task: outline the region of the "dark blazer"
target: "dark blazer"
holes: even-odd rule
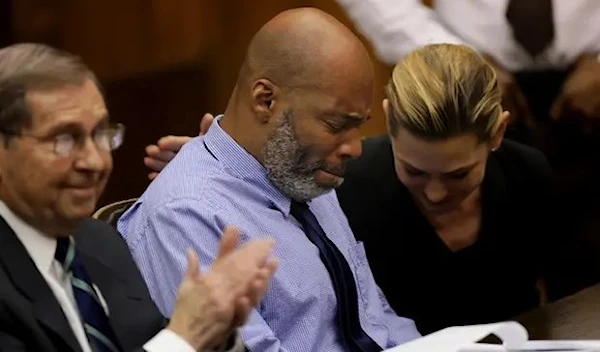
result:
[[[0,216],[0,351],[5,352],[29,351],[42,352],[82,351],[60,306],[51,290],[33,262],[25,248],[5,221]],[[78,251],[90,276],[101,292],[109,308],[113,327],[124,351],[142,351],[141,346],[161,330],[165,325],[166,321],[153,302],[142,278],[124,242],[112,227],[99,221],[89,219],[83,223],[74,235]]]
[[[357,239],[363,242],[374,277],[392,307],[399,315],[414,319],[420,332],[426,334],[448,326],[486,323],[509,319],[540,304],[536,282],[544,278],[551,299],[560,297],[579,289],[588,282],[584,272],[590,268],[574,255],[570,235],[556,220],[561,218],[554,203],[551,168],[542,153],[530,147],[508,140],[488,158],[482,189],[482,222],[478,239],[473,245],[453,253],[443,242],[419,210],[408,190],[397,178],[390,141],[387,136],[364,140],[362,157],[349,164],[344,183],[337,191],[339,200]]]

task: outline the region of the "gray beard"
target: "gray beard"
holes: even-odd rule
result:
[[[292,114],[290,111],[286,111],[282,116],[280,124],[273,132],[269,138],[263,150],[263,164],[267,171],[267,175],[271,182],[277,187],[286,195],[294,200],[304,202],[329,192],[332,188],[319,186],[314,179],[315,172],[324,166],[322,162],[310,163],[306,163],[306,150],[299,143],[293,126],[291,122]],[[341,179],[337,186],[341,185]]]

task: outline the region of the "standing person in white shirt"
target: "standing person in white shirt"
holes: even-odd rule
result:
[[[600,119],[600,95],[591,93],[600,89],[600,63],[597,58],[600,53],[600,2],[593,0],[526,0],[434,0],[430,9],[419,0],[337,0],[358,28],[373,45],[379,57],[386,63],[392,65],[414,49],[426,44],[444,42],[469,45],[487,57],[495,66],[501,84],[505,91],[505,104],[512,114],[526,114],[528,106],[513,74],[519,72],[528,71],[573,69],[550,110],[554,119],[567,118],[571,109],[590,119]]]
[[[260,300],[277,263],[269,257],[274,243],[259,240],[234,251],[238,236],[235,229],[226,229],[221,239],[219,254],[209,271],[200,274],[198,259],[193,251],[188,252],[188,270],[182,276],[174,312],[169,322],[158,312],[124,242],[111,225],[89,218],[112,170],[112,153],[123,141],[123,125],[109,123],[107,109],[95,76],[80,59],[70,54],[40,44],[18,44],[0,50],[0,352],[35,352],[121,352],[136,351],[159,352],[186,352],[216,350],[244,351],[244,347],[236,336],[236,328],[244,323],[253,306]]]

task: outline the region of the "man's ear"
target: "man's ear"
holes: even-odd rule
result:
[[[502,114],[500,119],[501,119],[499,127],[497,131],[493,137],[491,143],[491,147],[492,151],[494,151],[499,148],[503,140],[510,117],[510,112],[506,111],[505,110]]]
[[[266,123],[274,113],[274,112],[277,107],[277,100],[279,93],[277,86],[267,79],[259,79],[252,85],[252,97],[253,109],[257,118],[259,118],[261,122]]]

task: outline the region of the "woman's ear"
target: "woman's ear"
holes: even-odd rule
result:
[[[389,108],[389,100],[386,98],[384,98],[382,102],[382,106],[384,113],[384,115],[387,123]]]
[[[501,115],[500,119],[500,123],[497,131],[493,137],[491,142],[491,150],[494,151],[499,148],[503,140],[510,117],[510,112],[506,111],[504,111]]]
[[[388,131],[390,126],[389,121],[389,114],[390,104],[388,99],[386,98],[384,98],[382,102],[382,107],[384,114],[385,121],[385,125],[388,126]]]

